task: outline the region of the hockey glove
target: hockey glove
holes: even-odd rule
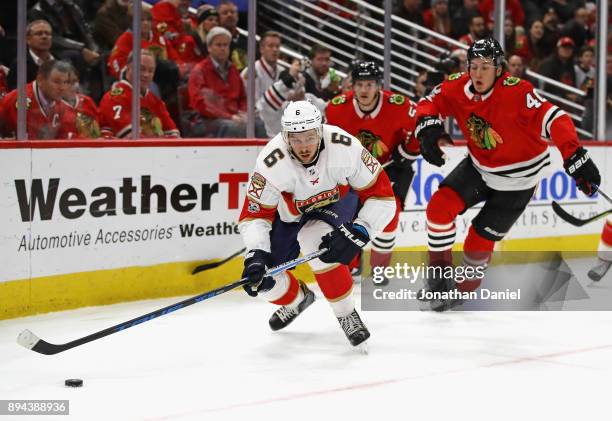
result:
[[[564,168],[567,174],[574,179],[579,190],[591,197],[596,192],[601,180],[600,174],[598,169],[588,154],[588,152],[583,147],[579,147],[572,156],[564,161]]]
[[[366,229],[362,226],[358,224],[345,223],[340,226],[329,233],[322,237],[322,241],[319,248],[326,248],[329,250],[318,258],[323,262],[328,263],[334,263],[349,264],[361,249],[366,245],[369,240],[369,236]]]
[[[269,266],[271,259],[271,254],[259,249],[255,249],[249,251],[245,257],[244,265],[244,269],[242,273],[242,278],[248,278],[249,283],[244,285],[243,288],[249,296],[256,297],[259,292],[270,290],[274,285],[273,277],[265,276],[267,266]]]
[[[426,116],[419,119],[415,131],[415,137],[419,140],[421,153],[424,159],[428,162],[439,167],[445,164],[444,154],[439,145],[439,141],[443,140],[452,145],[452,141],[449,136],[444,130],[442,121],[435,117],[431,116]]]

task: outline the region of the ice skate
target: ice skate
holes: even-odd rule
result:
[[[369,338],[370,334],[368,330],[361,320],[359,315],[355,309],[351,313],[346,316],[337,318],[350,343],[354,346],[358,346]]]
[[[593,281],[597,282],[601,280],[606,274],[610,268],[612,263],[604,260],[598,259],[597,264],[593,268],[588,271],[588,277]]]
[[[303,293],[304,297],[297,307],[282,306],[274,312],[269,321],[270,328],[274,331],[282,329],[288,325],[300,314],[315,301],[315,294],[301,281],[299,281],[299,286]]]

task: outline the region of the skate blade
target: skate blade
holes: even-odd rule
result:
[[[356,351],[358,353],[362,355],[369,355],[369,348],[367,342],[368,341],[366,341],[354,347],[354,348]]]

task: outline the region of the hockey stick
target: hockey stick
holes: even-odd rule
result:
[[[562,219],[571,224],[575,226],[581,226],[599,219],[611,213],[612,213],[612,209],[607,210],[592,217],[584,219],[580,219],[574,216],[562,208],[556,201],[552,201],[552,207],[554,212]],[[596,188],[598,193],[605,199],[610,203],[612,203],[612,199],[596,185],[592,187]]]
[[[200,265],[193,269],[192,274],[193,275],[203,271],[215,268],[220,266],[246,251],[246,248],[242,248],[242,249],[228,257],[220,261],[211,263],[204,264]]]
[[[18,343],[26,348],[44,355],[53,355],[121,331],[151,320],[191,305],[216,296],[248,283],[247,278],[243,278],[238,281],[211,291],[192,297],[127,321],[64,344],[53,344],[41,339],[29,330],[25,330],[20,333],[17,339]],[[290,269],[298,265],[314,259],[325,253],[328,249],[321,249],[307,255],[284,263],[270,269],[266,272],[266,276],[273,276]]]
[[[552,204],[553,211],[562,219],[571,224],[578,227],[594,221],[599,219],[611,213],[612,213],[612,209],[608,210],[589,218],[585,219],[580,219],[574,216],[565,210],[555,201],[553,201]]]

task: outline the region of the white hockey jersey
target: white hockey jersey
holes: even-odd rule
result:
[[[278,80],[280,73],[283,69],[279,64],[273,65],[269,64],[262,59],[255,61],[255,96],[256,102],[265,93],[268,88],[274,84],[274,82]],[[249,68],[245,68],[241,73],[241,77],[243,81],[245,88],[247,88],[248,72]]]
[[[263,149],[257,159],[254,172],[251,176],[240,219],[239,227],[247,249],[262,249],[270,252],[270,241],[269,234],[274,218],[279,217],[282,221],[290,223],[299,221],[302,215],[314,209],[326,206],[339,200],[352,188],[358,194],[362,206],[354,222],[365,227],[371,239],[384,228],[394,216],[396,204],[390,182],[385,172],[381,170],[381,165],[361,144],[359,140],[338,127],[329,125],[323,125],[323,146],[316,163],[307,167],[292,156],[281,134],[276,135]]]

